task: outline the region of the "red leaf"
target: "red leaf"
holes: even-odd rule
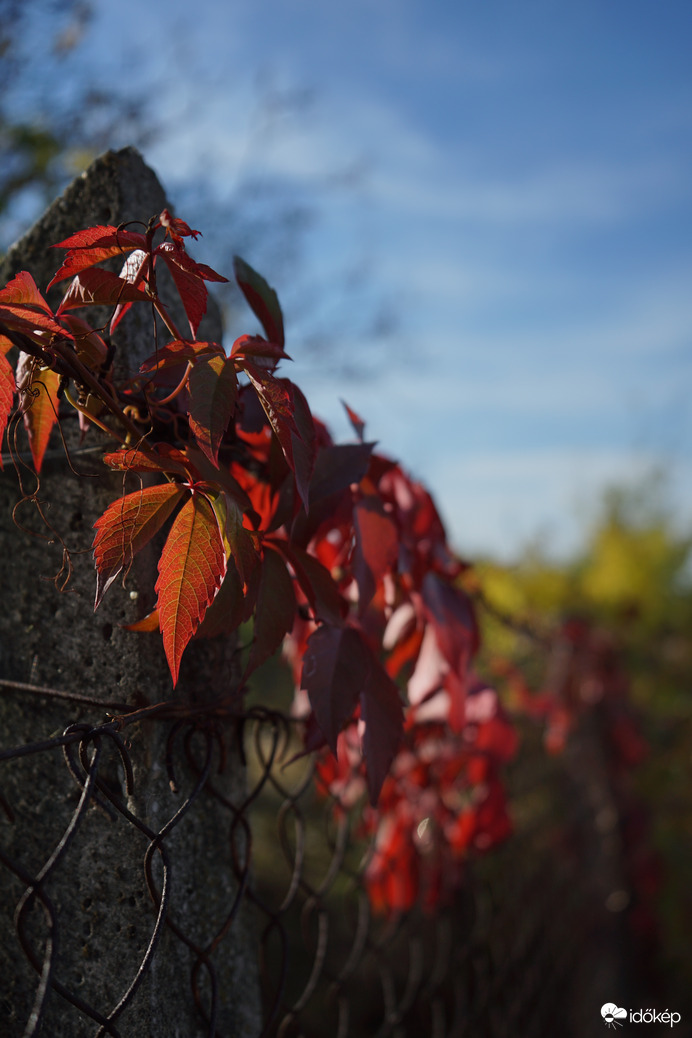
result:
[[[344,400],[340,400],[344,408],[358,438],[362,442],[363,440],[365,423],[356,412],[352,410]]]
[[[73,276],[98,263],[113,256],[121,255],[136,248],[146,250],[147,242],[145,235],[120,229],[110,225],[100,225],[76,233],[52,247],[69,249],[68,254],[48,286],[48,289],[65,278]]]
[[[186,463],[187,459],[183,453],[167,444],[159,444],[156,449],[138,448],[123,448],[117,451],[105,454],[102,459],[104,463],[110,467],[124,471],[141,472],[163,472],[174,473],[189,479],[190,472]]]
[[[225,282],[228,280],[205,265],[196,263],[184,250],[180,243],[172,241],[165,241],[155,249],[155,256],[161,256],[166,263],[178,290],[191,328],[193,339],[206,310],[208,293],[203,281]]]
[[[36,472],[39,473],[51,433],[57,421],[58,407],[58,392],[60,376],[48,368],[40,368],[34,358],[24,353],[20,353],[16,371],[16,382],[20,392],[22,413]]]
[[[303,394],[288,379],[278,379],[247,360],[242,365],[255,389],[272,428],[280,444],[285,457],[294,474],[297,489],[307,512],[310,481],[314,467],[316,450],[313,421]]]
[[[41,308],[37,307],[32,304],[10,303],[0,306],[0,319],[11,329],[26,334],[35,339],[42,345],[47,345],[46,336],[36,335],[36,331],[49,332],[62,338],[72,339],[72,335],[53,318],[52,314],[48,314]]]
[[[277,650],[287,632],[293,627],[296,611],[296,604],[292,581],[284,562],[275,551],[267,549],[264,554],[259,581],[255,614],[253,643],[245,673],[245,678]]]
[[[63,314],[60,319],[70,330],[74,338],[74,348],[80,360],[92,371],[101,373],[106,369],[109,353],[108,348],[101,337],[89,324],[79,317],[73,314]]]
[[[317,450],[317,445],[314,421],[307,400],[298,386],[286,379],[279,380],[288,386],[292,394],[294,418],[297,428],[297,434],[292,434],[292,459],[289,463],[294,471],[297,489],[306,511],[308,507],[310,485],[314,469]]]
[[[162,526],[187,492],[176,484],[164,483],[128,494],[112,503],[94,525],[96,532],[93,544],[94,558],[97,571],[96,609],[108,588],[125,567],[129,567],[136,553],[144,547]]]
[[[310,490],[310,502],[314,503],[344,491],[354,484],[358,484],[367,472],[375,442],[370,443],[333,445],[321,449],[317,455]]]
[[[223,467],[216,468],[203,452],[195,447],[186,448],[185,457],[189,467],[194,467],[196,474],[194,478],[198,481],[203,481],[218,487],[247,515],[253,512],[253,504],[247,493],[240,484],[228,470]]]
[[[366,762],[368,789],[371,803],[375,805],[394,758],[400,747],[403,735],[403,710],[398,688],[376,658],[372,654],[367,679],[360,696],[361,716],[365,724],[363,739],[363,750]]]
[[[188,360],[205,356],[219,356],[225,358],[224,350],[219,344],[211,342],[189,342],[182,340],[172,340],[161,347],[153,354],[144,361],[140,367],[140,372],[159,370],[172,366],[176,366]]]
[[[351,719],[367,681],[371,663],[371,655],[358,631],[352,628],[322,624],[308,639],[302,668],[301,686],[308,694],[315,718],[331,749],[336,755],[338,734]]]
[[[139,620],[131,624],[123,625],[124,629],[134,632],[141,633],[147,633],[158,632],[160,629],[158,609],[155,609]]]
[[[236,370],[233,361],[222,356],[215,355],[197,359],[191,371],[188,384],[189,394],[189,410],[190,426],[201,449],[214,465],[218,467],[218,450],[236,406],[238,389]]]
[[[136,249],[127,256],[119,274],[120,278],[135,288],[144,280],[149,278],[152,260],[150,254],[140,249]],[[111,335],[115,330],[124,316],[131,307],[133,302],[124,302],[117,305],[112,316],[109,329]]]
[[[227,563],[226,573],[219,590],[211,604],[208,608],[200,625],[194,637],[212,638],[222,634],[227,635],[235,631],[246,618],[246,603],[243,593],[243,583],[232,560]]]
[[[236,280],[251,308],[259,320],[269,341],[283,347],[285,340],[282,314],[276,293],[268,284],[264,278],[238,256],[234,256],[234,269]]]
[[[273,371],[276,367],[280,359],[292,359],[279,345],[258,336],[243,335],[234,341],[231,351],[231,356],[237,359],[251,359],[260,367],[265,367]]]
[[[174,239],[190,236],[196,239],[201,233],[200,231],[191,229],[186,222],[178,218],[172,216],[168,209],[164,209],[161,213],[159,219],[160,226],[166,229],[166,234],[171,236]]]
[[[159,575],[155,589],[158,595],[158,608],[164,647],[174,685],[177,681],[181,658],[185,648],[197,630],[224,577],[226,570],[226,557],[216,516],[208,498],[201,493],[193,493],[175,519],[159,561]]]
[[[363,749],[366,761],[370,802],[375,803],[401,741],[403,733],[403,712],[398,688],[376,658],[360,632],[353,628],[324,625],[318,628],[308,639],[304,660],[301,687],[307,691],[315,718],[331,749],[336,754],[339,733],[350,721],[359,702],[365,726]]]
[[[277,542],[277,546],[289,561],[295,573],[297,580],[317,619],[339,625],[347,610],[346,603],[327,568],[317,559],[295,544],[283,541]]]
[[[94,269],[85,269],[75,276],[56,313],[59,315],[67,310],[94,305],[115,306],[126,302],[143,301],[151,301],[151,297],[141,290],[108,270],[98,268]]]
[[[260,562],[260,558],[255,547],[252,536],[243,525],[243,515],[235,500],[224,493],[213,498],[212,505],[217,516],[226,552],[227,558],[232,558],[234,563],[243,582],[247,584],[252,573]]]
[[[350,488],[352,484],[358,484],[368,470],[373,444],[359,444],[331,445],[320,449],[317,455],[310,485],[309,498],[310,507],[307,515],[297,515],[292,527],[292,539],[305,548],[324,522],[332,525],[341,506],[348,514],[348,522],[351,518],[352,504]]]
[[[374,497],[367,497],[356,505],[354,512],[354,526],[356,536],[352,567],[359,591],[359,609],[362,614],[372,599],[382,578],[397,563],[399,547],[399,539],[396,525],[384,510],[379,500]]]
[[[479,641],[477,624],[471,601],[463,591],[453,586],[433,572],[428,572],[423,580],[422,593],[426,611],[434,629],[439,648],[452,670],[460,677],[464,677],[470,660],[477,650]]]
[[[420,891],[420,861],[411,830],[405,819],[389,814],[380,823],[373,855],[366,869],[364,880],[373,912],[390,915],[409,911],[417,901]]]
[[[124,248],[146,248],[146,238],[143,233],[130,231],[111,225],[96,225],[77,232],[53,246],[53,248],[74,249],[79,250],[84,249],[117,247],[119,251]]]
[[[22,271],[12,278],[0,292],[0,303],[17,304],[28,304],[33,307],[39,308],[52,317],[52,310],[41,294],[31,274],[26,271]]]
[[[16,388],[14,374],[11,366],[4,353],[0,352],[0,447],[12,408]],[[2,467],[2,459],[0,455],[0,470]]]

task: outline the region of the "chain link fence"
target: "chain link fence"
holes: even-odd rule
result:
[[[170,789],[167,804],[158,806],[170,820],[157,829],[147,822],[148,805],[139,803],[126,739],[115,720],[94,726],[83,720],[46,739],[2,751],[2,768],[21,770],[22,802],[3,802],[2,841],[4,940],[16,942],[16,976],[2,978],[0,1030],[10,1036],[52,1035],[58,1018],[73,1036],[129,1036],[128,1012],[156,981],[156,958],[171,941],[184,949],[187,976],[179,976],[196,1007],[200,1034],[221,1037],[218,1020],[225,996],[223,979],[239,932],[250,933],[260,966],[262,1036],[475,1036],[544,1036],[554,1032],[577,1037],[595,1031],[602,1003],[633,998],[633,946],[628,924],[632,903],[621,833],[622,819],[596,722],[584,722],[560,757],[546,756],[538,732],[526,724],[519,756],[507,772],[514,833],[500,848],[467,857],[455,896],[434,908],[417,905],[407,912],[378,912],[372,908],[366,878],[374,842],[362,831],[360,806],[346,807],[319,786],[314,757],[303,755],[295,721],[280,713],[257,708],[237,717],[158,718],[167,728],[165,760]],[[213,801],[223,806],[227,824],[227,860],[200,866],[200,884],[213,882],[214,869],[233,880],[224,916],[216,919],[193,919],[187,910],[195,892],[175,887],[176,850],[185,839],[186,817]],[[64,911],[65,892],[90,865],[82,856],[86,845],[112,857],[121,872],[118,903],[102,904],[96,929],[91,902],[87,925],[74,908]],[[131,955],[118,977],[99,973],[99,947],[125,928]],[[230,798],[218,782],[233,746],[245,761],[245,791]],[[72,777],[69,825],[57,829],[50,808],[64,770]],[[137,845],[140,868],[118,866],[117,847]],[[257,1024],[239,1021],[237,1034],[257,1034]],[[235,962],[252,983],[254,964]]]

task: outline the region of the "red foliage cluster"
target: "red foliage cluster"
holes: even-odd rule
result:
[[[595,625],[583,616],[567,618],[555,633],[547,656],[545,677],[538,693],[530,692],[523,674],[506,660],[494,660],[494,672],[507,680],[515,701],[517,710],[545,724],[545,745],[548,753],[560,753],[564,748],[570,732],[581,716],[597,707],[604,722],[604,736],[610,752],[610,763],[615,773],[637,766],[648,754],[648,746],[642,736],[631,706],[629,676],[616,642],[611,633]]]
[[[184,240],[199,234],[165,210],[141,231],[103,225],[79,232],[59,244],[68,252],[51,285],[70,278],[64,297],[54,313],[27,271],[19,274],[0,292],[0,435],[14,412],[21,416],[38,474],[63,397],[78,410],[82,431],[95,424],[119,445],[103,454],[106,465],[136,477],[135,489],[114,501],[95,524],[96,606],[144,546],[161,533],[156,610],[132,625],[133,630],[160,630],[174,686],[184,651],[192,638],[227,635],[252,618],[253,635],[242,682],[283,644],[295,671],[297,712],[304,718],[307,750],[321,750],[317,777],[340,809],[369,795],[361,826],[374,845],[365,880],[375,909],[404,912],[420,898],[431,908],[458,886],[462,860],[472,850],[485,851],[507,836],[510,828],[500,769],[515,753],[517,737],[495,694],[472,671],[480,640],[474,606],[458,580],[465,567],[449,550],[442,523],[428,491],[363,439],[364,422],[348,408],[355,442],[336,445],[295,384],[276,371],[285,354],[283,318],[275,292],[246,262],[235,259],[235,277],[265,334],[238,337],[230,349],[196,337],[207,306],[206,282],[226,279],[189,257]],[[618,680],[605,647],[567,626],[557,644],[549,690],[537,698],[519,692],[525,710],[548,717],[553,748],[559,748],[578,703],[599,697]],[[109,336],[130,306],[152,305],[171,336],[124,382],[114,382]],[[158,264],[167,266],[180,295],[191,334],[179,331],[156,290]],[[611,728],[625,758],[637,759],[640,749],[622,713]],[[72,311],[94,305],[113,307],[109,331],[93,328]],[[116,256],[124,261],[119,275],[98,265]],[[7,356],[16,347],[18,355],[14,370]]]
[[[364,878],[373,910],[391,913],[407,911],[416,903],[431,910],[448,901],[461,883],[464,862],[470,852],[486,852],[510,835],[511,827],[501,769],[516,754],[517,733],[502,709],[496,692],[474,678],[465,701],[465,723],[459,731],[449,725],[449,697],[442,691],[408,713],[403,746],[395,757],[376,806],[369,806],[363,813],[361,835],[373,838],[372,853]],[[359,800],[364,790],[363,764],[354,724],[339,736],[339,758],[323,755],[318,762],[319,784],[335,798],[337,810]]]
[[[363,440],[363,422],[349,409],[357,442],[337,445],[314,418],[300,389],[276,371],[285,354],[283,319],[275,291],[241,259],[235,260],[235,276],[265,335],[241,335],[228,353],[217,343],[196,339],[207,301],[206,282],[225,279],[187,254],[185,240],[199,234],[165,210],[141,232],[125,227],[98,226],[72,235],[58,246],[68,251],[51,284],[72,279],[54,314],[28,273],[20,273],[0,294],[0,421],[5,428],[16,389],[37,472],[63,396],[77,408],[83,428],[95,423],[121,444],[104,455],[105,464],[130,474],[148,474],[147,482],[113,502],[95,524],[94,555],[97,573],[96,607],[113,582],[125,575],[135,555],[159,533],[163,535],[155,611],[132,626],[138,630],[160,629],[174,685],[186,646],[193,637],[228,634],[252,617],[255,630],[243,681],[290,636],[297,680],[310,702],[309,744],[326,743],[335,754],[340,734],[357,717],[371,803],[375,803],[403,737],[405,708],[444,694],[448,728],[458,740],[466,729],[466,684],[479,639],[472,603],[456,582],[463,567],[451,553],[430,494]],[[114,383],[107,340],[72,311],[90,305],[112,306],[111,333],[131,306],[152,304],[170,335],[125,383]],[[157,293],[156,271],[162,262],[170,271],[183,303],[191,334],[183,336]],[[119,275],[98,265],[115,257],[125,260]],[[15,346],[20,350],[15,376],[5,354]]]

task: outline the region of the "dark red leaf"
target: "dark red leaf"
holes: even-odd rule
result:
[[[276,293],[268,284],[264,278],[238,256],[234,256],[234,269],[236,280],[252,310],[260,321],[269,341],[283,347],[285,341],[283,321],[283,317]]]
[[[228,470],[223,466],[217,469],[200,449],[191,446],[186,449],[185,454],[189,466],[194,467],[196,480],[206,482],[218,487],[247,515],[253,512],[252,502],[246,491]]]
[[[243,582],[248,583],[251,575],[260,561],[252,535],[243,525],[243,514],[236,501],[224,494],[220,494],[213,498],[212,503],[216,513],[225,547],[227,558],[232,559]]]
[[[281,557],[275,551],[267,549],[264,554],[260,573],[255,614],[253,643],[245,673],[244,679],[277,650],[287,632],[292,629],[295,620],[296,604],[292,580]]]
[[[347,612],[347,605],[330,573],[320,561],[295,544],[284,541],[276,541],[277,546],[288,560],[295,573],[297,580],[317,619],[339,625]]]
[[[74,349],[81,362],[87,366],[91,371],[102,373],[106,370],[109,357],[108,348],[100,335],[86,322],[75,314],[61,314],[61,322],[68,327],[74,338]]]
[[[195,635],[196,638],[211,638],[221,635],[227,635],[235,631],[246,618],[245,603],[243,592],[243,583],[232,560],[228,560],[225,576],[218,592],[208,608],[200,625]]]
[[[236,406],[238,390],[237,376],[233,360],[217,355],[205,357],[198,357],[193,365],[188,382],[190,427],[201,449],[214,465],[218,467],[218,450]]]
[[[363,440],[365,423],[356,412],[352,410],[344,400],[340,400],[344,408],[358,438],[362,442]]]
[[[170,366],[177,366],[184,362],[198,357],[213,356],[225,357],[224,349],[218,344],[213,342],[189,342],[182,340],[173,340],[156,349],[158,350],[145,360],[140,367],[140,372],[145,372],[163,369]]]
[[[353,628],[323,624],[308,639],[302,668],[301,686],[308,694],[316,720],[333,753],[337,753],[337,741],[339,733],[351,719],[357,706],[361,692],[365,689],[372,661],[371,655],[360,634]]]
[[[297,434],[291,434],[292,444],[292,467],[295,475],[296,487],[306,510],[308,510],[310,484],[313,474],[317,451],[317,447],[314,421],[307,400],[298,386],[286,379],[279,380],[288,386],[292,395],[294,418],[297,428]]]
[[[357,582],[359,591],[359,609],[361,614],[371,601],[383,576],[394,567],[398,559],[399,539],[396,525],[384,510],[378,498],[370,496],[358,503],[354,510],[355,546],[352,565],[354,576]]]
[[[471,658],[477,650],[479,641],[477,624],[472,604],[468,597],[461,589],[454,586],[435,573],[430,571],[424,578],[422,589],[423,600],[429,619],[433,626],[439,648],[452,670],[460,677],[464,676]]]
[[[365,724],[363,739],[363,750],[366,762],[368,789],[371,803],[375,805],[394,758],[400,747],[403,735],[404,717],[400,694],[397,686],[376,658],[372,656],[366,682],[360,696],[361,716]]]
[[[204,264],[196,263],[184,250],[180,243],[173,241],[165,241],[155,249],[155,256],[163,258],[173,278],[181,298],[190,326],[193,338],[206,311],[208,294],[204,281],[226,282],[228,279],[220,275]]]
[[[250,359],[260,367],[267,367],[273,371],[276,367],[280,359],[292,359],[279,345],[258,336],[243,335],[234,341],[231,351],[231,356],[239,360]]]
[[[271,426],[280,444],[285,457],[294,474],[297,489],[307,511],[310,480],[314,466],[316,448],[313,421],[303,394],[288,379],[279,379],[248,361],[243,361],[243,367],[256,391]]]
[[[310,489],[310,500],[312,504],[348,489],[351,485],[360,483],[368,470],[371,456],[375,443],[333,445],[320,449],[316,458]]]
[[[57,311],[58,316],[67,310],[94,305],[115,306],[126,302],[143,301],[150,301],[150,297],[143,291],[109,271],[100,268],[84,269],[75,276]]]

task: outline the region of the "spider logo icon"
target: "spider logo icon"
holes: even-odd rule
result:
[[[627,1018],[627,1010],[623,1008],[618,1008],[614,1003],[605,1003],[601,1009],[601,1014],[607,1027],[610,1028],[622,1027],[622,1020]]]

